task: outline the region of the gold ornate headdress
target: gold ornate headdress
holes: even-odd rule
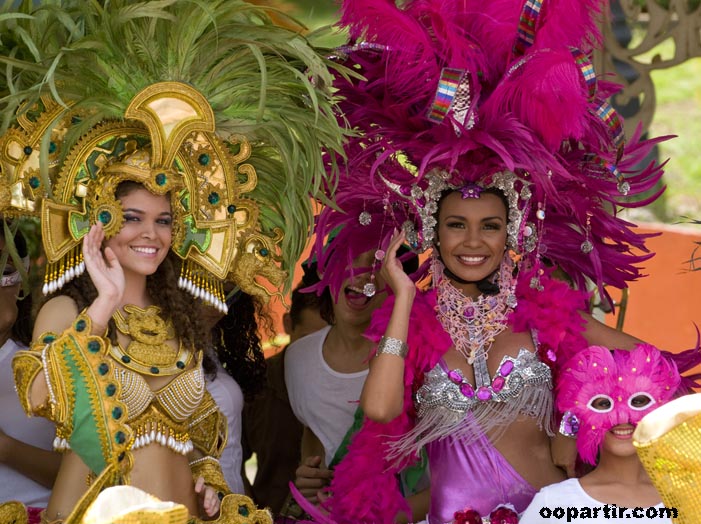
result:
[[[3,40],[18,40],[13,49],[0,55],[6,69],[0,90],[5,131],[0,139],[0,215],[11,217],[39,216],[47,260],[44,294],[54,292],[83,271],[81,240],[93,223],[101,222],[108,238],[119,232],[124,218],[114,191],[123,180],[141,183],[154,194],[169,194],[174,218],[173,250],[183,261],[179,286],[222,310],[226,309],[222,282],[229,279],[249,294],[268,296],[270,287],[279,287],[300,255],[311,224],[311,196],[320,189],[327,174],[322,158],[322,149],[340,150],[343,133],[336,123],[331,95],[322,87],[331,83],[326,61],[300,35],[271,24],[265,11],[240,0],[203,3],[175,0],[156,6],[117,0],[104,7],[93,3],[66,1],[47,7],[24,6],[0,19]]]

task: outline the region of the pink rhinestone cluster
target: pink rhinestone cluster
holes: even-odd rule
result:
[[[447,373],[449,379],[458,386],[462,394],[468,398],[472,398],[476,396],[478,400],[485,402],[491,399],[495,393],[499,393],[504,388],[507,378],[514,368],[514,362],[511,360],[505,360],[501,365],[490,386],[481,386],[475,391],[474,387],[456,370],[452,370]]]

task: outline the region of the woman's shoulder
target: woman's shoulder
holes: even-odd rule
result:
[[[49,332],[59,333],[65,330],[75,319],[79,313],[76,302],[70,297],[65,295],[60,295],[50,299],[40,308],[35,322],[34,333],[34,339],[38,338],[41,334]]]

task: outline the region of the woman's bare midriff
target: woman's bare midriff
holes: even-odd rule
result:
[[[193,516],[199,514],[197,496],[194,491],[194,484],[187,457],[175,453],[167,448],[155,443],[133,452],[135,466],[132,470],[129,477],[130,484],[147,492],[164,501],[171,501],[185,505]],[[61,465],[46,513],[49,520],[61,518],[66,519],[88,487],[87,481],[89,469],[78,456],[68,451],[63,457]]]
[[[550,438],[544,430],[538,427],[538,422],[534,418],[522,415],[509,424],[500,437],[493,445],[522,477],[537,490],[547,485],[565,480],[566,476],[562,470],[554,465],[551,457]],[[488,354],[487,363],[491,377],[495,375],[503,357],[507,355],[516,357],[520,349],[524,348],[532,352],[536,350],[530,333],[525,332],[515,333],[508,328],[497,337]],[[468,365],[464,356],[453,348],[446,352],[444,359],[449,369],[460,369],[467,380],[474,385],[474,372],[472,366]]]

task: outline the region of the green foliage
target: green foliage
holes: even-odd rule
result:
[[[701,134],[701,56],[670,68],[657,70],[652,73],[657,103],[654,118],[650,128],[650,136],[675,135],[677,137],[659,145],[659,155],[661,160],[669,159],[665,172],[664,182],[667,186],[664,202],[666,208],[659,218],[668,221],[676,221],[680,215],[697,215],[701,205],[701,162],[699,162],[699,145],[698,138]],[[650,61],[654,56],[659,55],[666,59],[674,56],[675,48],[672,40],[667,40],[641,58]]]

